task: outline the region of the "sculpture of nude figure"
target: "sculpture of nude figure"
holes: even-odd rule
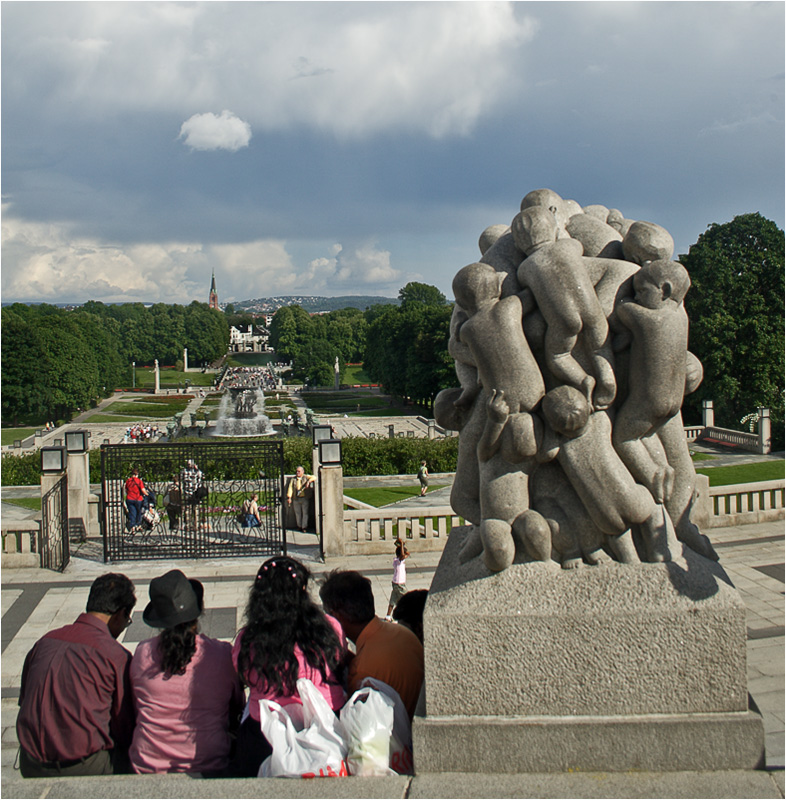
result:
[[[717,561],[717,556],[708,540],[689,519],[688,507],[692,501],[695,476],[683,429],[681,409],[688,382],[687,366],[692,363],[687,350],[688,320],[682,302],[690,284],[688,273],[679,262],[660,260],[647,263],[634,277],[635,302],[622,302],[617,310],[618,319],[631,331],[632,340],[628,371],[628,396],[619,409],[614,424],[613,441],[615,448],[633,476],[650,490],[656,500],[665,504],[674,523],[678,538],[703,555]],[[658,438],[664,458],[659,458],[650,438],[654,434]],[[680,471],[680,485],[673,503],[676,468]]]
[[[690,285],[690,280],[686,270],[678,262],[656,261],[647,263],[634,277],[635,301],[622,302],[617,309],[617,318],[631,332],[632,338],[628,372],[628,396],[619,409],[615,420],[613,440],[615,448],[635,479],[647,487],[658,502],[665,502],[673,488],[674,470],[667,465],[659,465],[654,462],[642,440],[652,434],[680,411],[685,393],[688,321],[682,301]]]
[[[596,409],[607,409],[614,400],[616,389],[608,324],[582,259],[583,251],[581,243],[571,238],[556,240],[557,225],[552,213],[536,205],[521,212],[514,219],[511,227],[517,246],[527,255],[517,272],[520,285],[531,290],[538,308],[546,321],[546,332],[544,345],[546,364],[555,378],[577,388]],[[584,346],[592,362],[594,375],[588,375],[573,353],[578,343]]]
[[[477,370],[481,385],[488,390],[495,388],[503,391],[511,412],[529,411],[535,407],[545,392],[542,375],[523,332],[522,321],[525,310],[520,295],[513,295],[500,299],[500,286],[502,275],[486,264],[476,263],[467,266],[458,272],[453,281],[453,289],[457,304],[467,313],[467,318],[458,330],[459,341],[468,347]],[[455,402],[462,404],[467,400],[463,397]]]
[[[611,422],[606,412],[592,412],[585,397],[572,386],[562,386],[548,392],[544,397],[541,408],[551,430],[544,431],[541,459],[545,461],[557,458],[592,520],[601,531],[610,536],[620,536],[633,526],[637,527],[648,562],[667,562],[680,552],[672,523],[662,504],[657,504],[647,489],[636,483],[611,445]]]

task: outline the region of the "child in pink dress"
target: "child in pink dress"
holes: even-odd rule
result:
[[[393,562],[393,570],[392,589],[389,601],[389,604],[385,619],[392,620],[392,613],[394,608],[407,591],[406,584],[406,572],[405,559],[409,556],[409,552],[401,539],[396,539],[396,555]]]

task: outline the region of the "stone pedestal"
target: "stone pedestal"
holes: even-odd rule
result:
[[[417,772],[524,772],[716,769],[750,769],[763,765],[764,735],[760,714],[748,706],[746,667],[746,615],[744,606],[721,566],[686,549],[680,560],[667,564],[624,565],[617,563],[566,571],[551,563],[517,564],[498,574],[490,574],[479,560],[463,566],[457,557],[468,528],[453,529],[434,579],[424,617],[426,670],[425,715],[416,717],[413,728]]]
[[[85,541],[89,530],[88,500],[90,493],[89,468],[89,452],[67,453],[68,489],[69,529],[71,539],[75,541]]]

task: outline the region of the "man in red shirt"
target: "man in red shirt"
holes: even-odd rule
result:
[[[330,573],[320,589],[320,596],[325,612],[339,621],[347,637],[355,643],[356,652],[348,669],[348,684],[350,693],[356,691],[365,677],[375,678],[391,686],[399,695],[411,718],[413,717],[424,679],[424,657],[423,646],[415,634],[405,626],[381,620],[376,616],[371,582],[357,571],[335,571]]]
[[[86,610],[74,623],[46,634],[27,655],[23,669],[16,728],[20,746],[20,770],[23,777],[54,777],[64,775],[89,775],[128,772],[127,753],[134,729],[134,714],[129,677],[130,652],[115,641],[130,623],[132,611],[136,601],[133,583],[124,575],[109,573],[96,579],[91,587]]]

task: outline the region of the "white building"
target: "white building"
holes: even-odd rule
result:
[[[268,345],[269,332],[266,328],[260,325],[239,325],[241,326],[230,326],[230,333],[229,352],[236,353],[258,353],[271,351]]]

